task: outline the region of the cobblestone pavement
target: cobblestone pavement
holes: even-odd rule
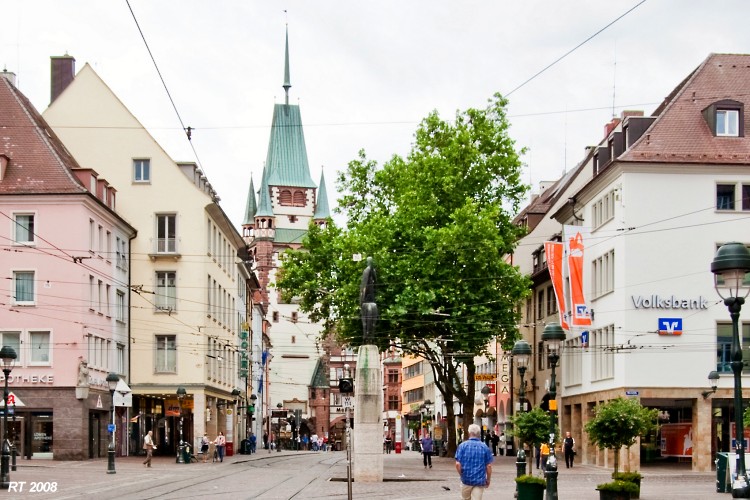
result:
[[[34,461],[20,460],[17,472],[10,472],[11,486],[7,493],[0,492],[0,498],[71,499],[75,498],[142,499],[182,499],[222,497],[228,499],[347,499],[346,452],[313,453],[284,451],[280,453],[261,450],[258,454],[227,457],[223,463],[207,463],[177,464],[173,457],[155,457],[152,468],[145,468],[140,457],[125,457],[116,459],[116,474],[107,474],[107,459],[99,459],[80,462]],[[434,457],[432,469],[424,469],[419,453],[408,452],[384,455],[384,483],[353,483],[353,499],[421,499],[460,498],[460,484],[453,459]],[[645,500],[680,499],[730,499],[730,494],[715,493],[715,473],[692,473],[686,465],[674,466],[650,466],[644,468],[641,498]],[[559,499],[598,500],[597,484],[608,481],[611,471],[600,467],[577,465],[571,469],[560,469],[558,483]],[[484,499],[514,499],[515,458],[498,456],[493,469],[492,485],[485,493]],[[44,491],[31,492],[32,486]]]

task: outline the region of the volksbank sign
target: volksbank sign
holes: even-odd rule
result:
[[[636,309],[707,309],[709,304],[708,300],[701,296],[693,299],[685,299],[677,297],[673,295],[665,297],[659,295],[641,296],[632,295],[631,298]]]

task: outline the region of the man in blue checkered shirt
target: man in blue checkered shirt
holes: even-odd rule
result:
[[[456,469],[461,476],[462,488],[462,500],[481,500],[485,489],[490,485],[493,458],[492,451],[479,439],[482,429],[476,424],[471,424],[468,428],[469,440],[461,443],[456,452]]]

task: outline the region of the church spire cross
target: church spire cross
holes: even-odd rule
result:
[[[285,104],[289,105],[289,90],[291,87],[290,79],[289,58],[288,28],[288,24],[286,28],[285,45],[285,55],[284,78],[284,82],[283,87],[285,90]]]

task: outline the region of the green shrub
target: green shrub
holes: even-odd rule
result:
[[[642,475],[636,471],[634,472],[620,472],[612,474],[612,479],[617,480],[625,481],[627,482],[636,483],[642,479]]]
[[[540,477],[535,476],[531,475],[521,475],[523,476],[516,477],[515,480],[517,483],[530,484],[538,484],[546,487],[546,480]]]
[[[618,480],[612,481],[614,482],[600,484],[597,486],[597,490],[602,491],[623,492],[627,492],[631,494],[635,494],[639,493],[639,489],[635,483],[624,481]]]

